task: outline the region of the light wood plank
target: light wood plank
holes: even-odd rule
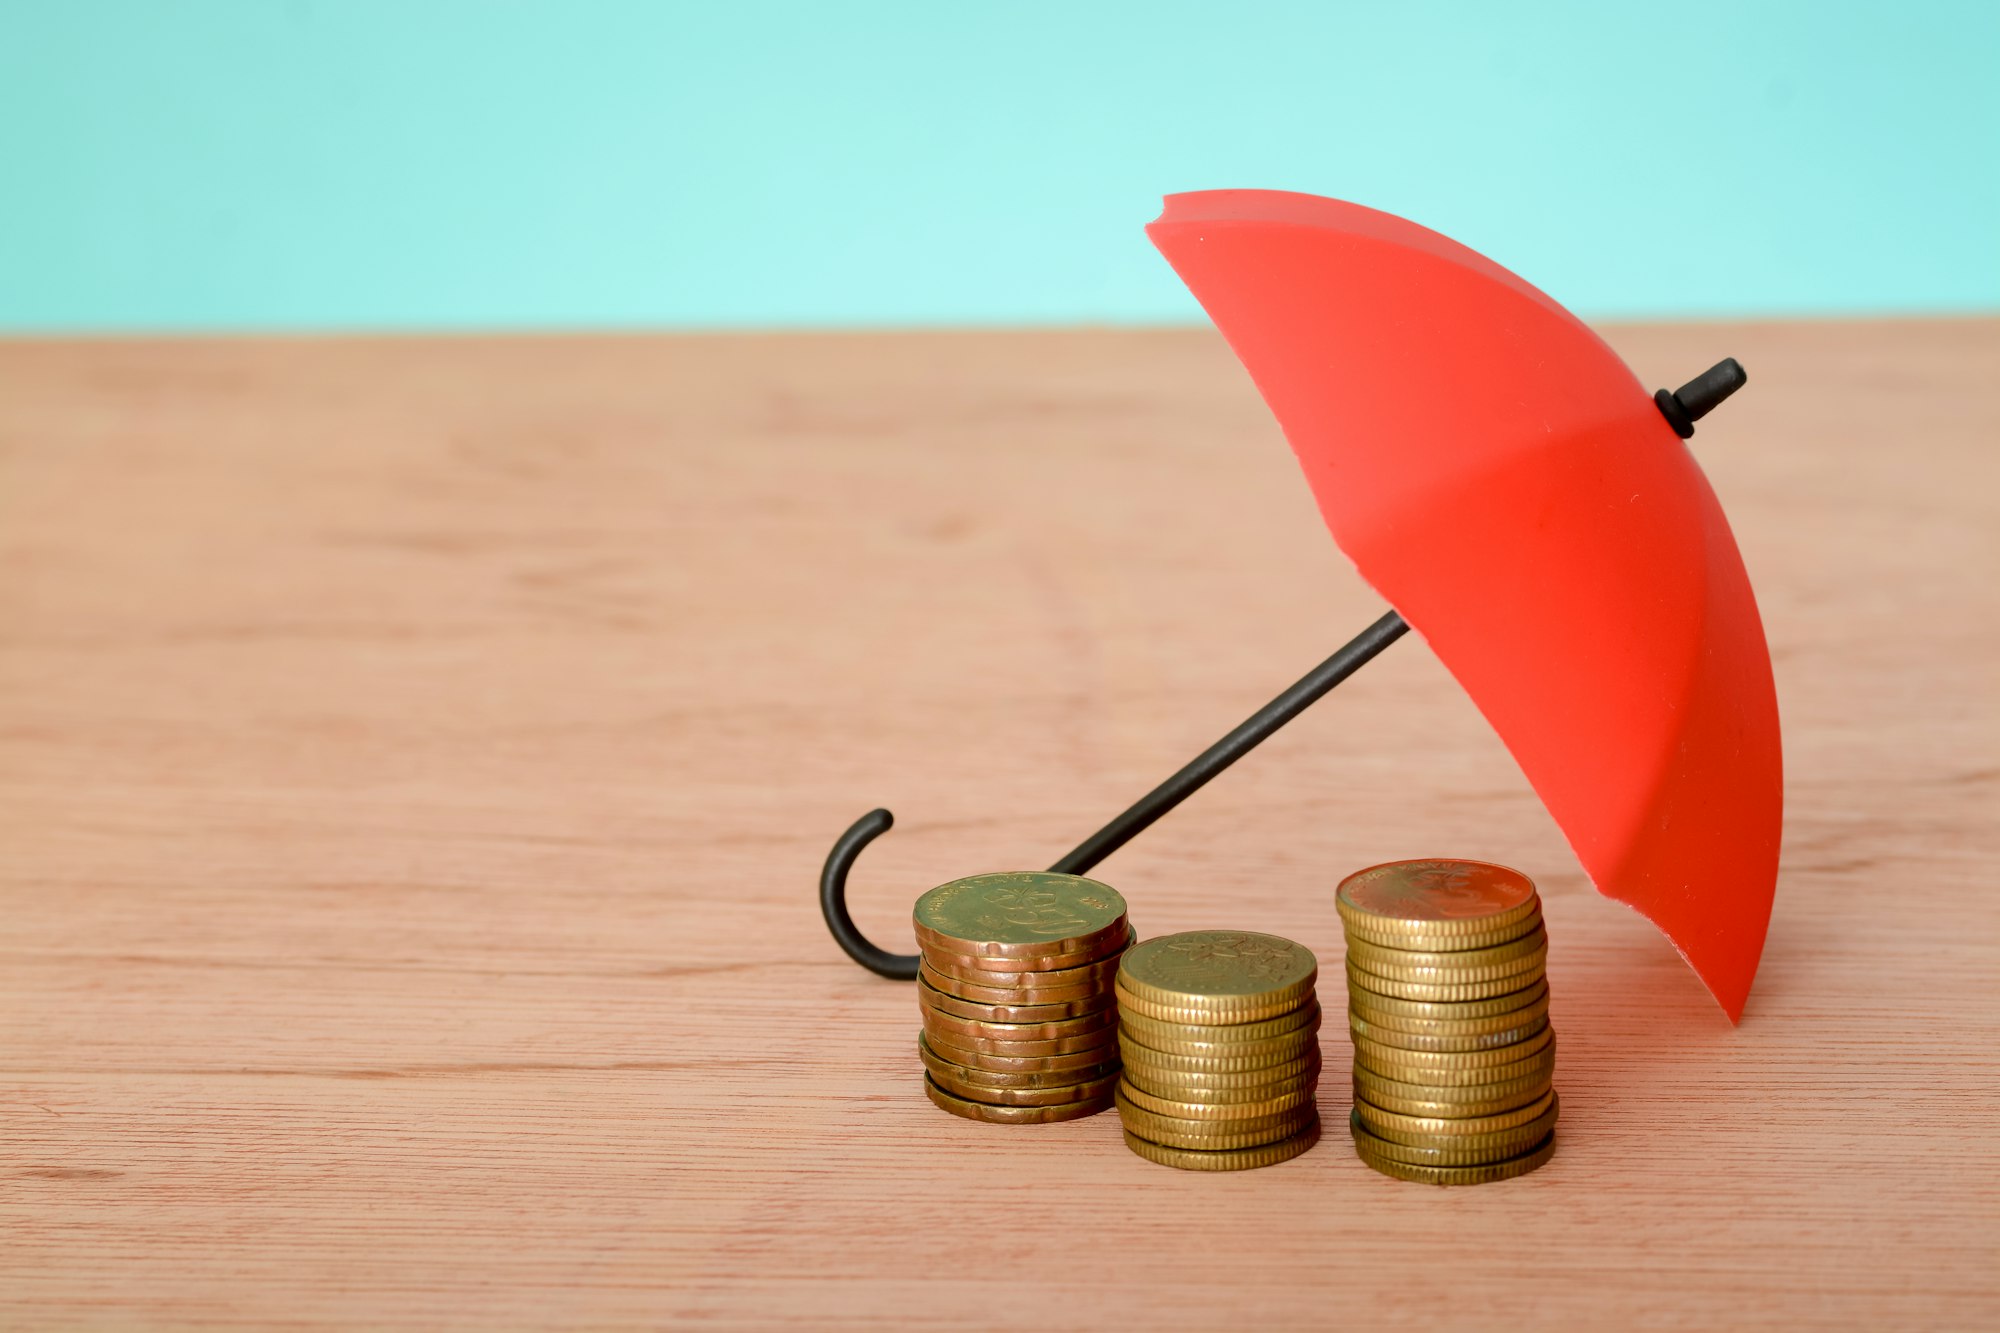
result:
[[[1732,1030],[1661,936],[1593,891],[1500,745],[1420,643],[1406,642],[1106,867],[1146,934],[1212,925],[1274,930],[1340,957],[1331,886],[1347,870],[1400,855],[1473,854],[1529,868],[1546,893],[1565,1116],[1555,1163],[1518,1183],[1446,1193],[1376,1177],[1345,1146],[1344,1035],[1328,1027],[1327,1143],[1285,1168],[1211,1179],[1154,1168],[1124,1150],[1114,1117],[1022,1130],[940,1116],[919,1094],[912,992],[850,966],[819,923],[813,883],[831,837],[878,802],[903,822],[861,862],[854,909],[867,931],[904,948],[914,893],[959,873],[1045,864],[1380,611],[1326,537],[1276,427],[1210,333],[6,344],[0,362],[0,1326],[875,1326],[1972,1327],[2000,1319],[2000,895],[1994,891],[2000,322],[1614,329],[1648,382],[1670,383],[1733,353],[1753,382],[1696,440],[1744,545],[1775,648],[1791,775],[1784,876],[1764,970],[1743,1027]]]

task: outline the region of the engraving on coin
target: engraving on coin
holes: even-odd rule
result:
[[[936,887],[919,898],[912,913],[921,939],[927,934],[939,946],[961,941],[974,945],[994,945],[994,949],[968,948],[962,952],[1072,952],[1063,945],[1071,941],[1083,942],[1120,924],[1127,908],[1122,896],[1108,886],[1081,877],[1043,872],[1015,872],[972,876]]]
[[[1475,861],[1437,859],[1394,862],[1364,869],[1342,881],[1336,895],[1337,903],[1369,915],[1411,922],[1475,921],[1529,908],[1535,901],[1535,886],[1527,876],[1506,867]]]
[[[1165,944],[1166,965],[1159,968],[1153,979],[1164,984],[1183,983],[1190,989],[1209,989],[1242,976],[1256,983],[1267,983],[1283,977],[1298,952],[1298,945],[1249,934],[1168,940]]]
[[[1287,939],[1250,932],[1198,931],[1156,938],[1134,947],[1125,953],[1121,981],[1143,998],[1169,1002],[1176,996],[1207,998],[1277,996],[1284,992],[1303,992],[1317,974],[1317,961],[1311,951]]]

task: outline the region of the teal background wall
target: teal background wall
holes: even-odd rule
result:
[[[643,3],[638,0],[0,0],[0,330],[27,331],[724,326],[1193,321],[1200,315],[1140,232],[1167,190],[1254,185],[1336,194],[1407,215],[1467,241],[1594,317],[1963,311],[2000,308],[2000,3],[1034,4]]]

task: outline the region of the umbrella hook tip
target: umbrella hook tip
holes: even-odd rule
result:
[[[848,875],[861,850],[894,826],[894,816],[888,809],[878,807],[859,818],[837,839],[826,860],[821,875],[821,907],[830,934],[851,959],[879,975],[896,980],[915,980],[920,956],[893,954],[875,945],[860,932],[853,921],[845,900]]]

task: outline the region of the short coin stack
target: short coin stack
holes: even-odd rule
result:
[[[1556,1043],[1548,1023],[1547,942],[1536,886],[1520,872],[1480,862],[1418,859],[1373,867],[1346,878],[1336,894],[1346,936],[1355,1101],[1350,1126],[1358,1154],[1371,1167],[1391,1176],[1441,1185],[1474,1184],[1526,1174],[1550,1159],[1559,1104],[1552,1087]]]
[[[1153,939],[1128,951],[1117,976],[1123,1078],[1117,1100],[1129,1148],[1153,1162],[1189,1170],[1240,1170],[1278,1163],[1306,1151],[1320,1136],[1315,1096],[1320,1063],[1316,957],[1304,947],[1276,936],[1233,931],[1197,931]]]
[[[926,1069],[925,1090],[934,1105],[964,1118],[997,1123],[1039,1123],[1085,1117],[1113,1106],[1119,1066],[1113,977],[1133,936],[1123,897],[1103,883],[1052,872],[973,875],[924,893],[913,909],[921,956],[918,988],[922,1021],[917,1050]]]

